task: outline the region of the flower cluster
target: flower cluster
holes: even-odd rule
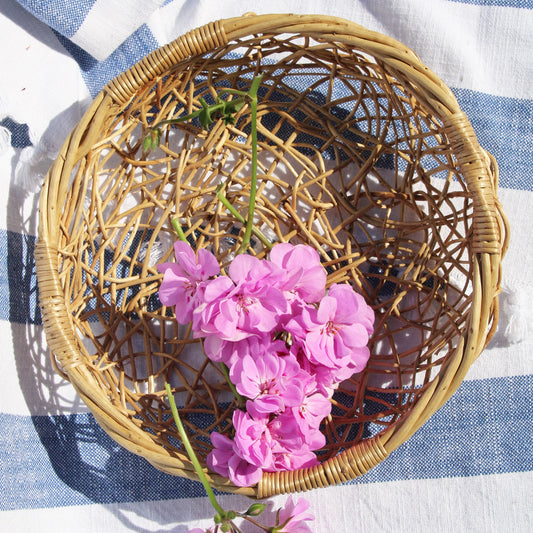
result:
[[[205,353],[212,361],[225,364],[237,393],[246,400],[244,407],[233,412],[234,438],[215,432],[211,434],[213,449],[207,460],[210,468],[239,486],[249,486],[258,482],[263,471],[291,470],[316,464],[315,452],[324,446],[325,438],[319,425],[331,412],[331,397],[338,384],[364,368],[369,357],[368,340],[373,328],[374,312],[349,284],[333,284],[326,290],[326,272],[316,251],[309,246],[280,243],[273,246],[268,259],[260,259],[248,254],[237,255],[228,267],[227,275],[222,275],[216,257],[205,249],[194,251],[188,243],[179,240],[174,247],[176,262],[158,265],[164,277],[158,294],[163,305],[174,306],[177,320],[181,325],[191,322],[195,338],[202,338]]]

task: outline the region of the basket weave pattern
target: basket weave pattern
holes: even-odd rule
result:
[[[149,125],[200,108],[199,97],[211,101],[222,88],[246,90],[255,74],[264,74],[259,95],[259,178],[256,224],[271,240],[310,244],[318,250],[328,271],[328,283],[351,282],[373,307],[377,315],[368,368],[342,385],[333,400],[333,413],[323,426],[328,442],[320,452],[321,466],[292,472],[265,474],[257,487],[238,489],[216,474],[210,477],[216,487],[258,497],[338,483],[364,474],[408,438],[449,398],[489,339],[496,325],[501,259],[506,245],[507,227],[496,196],[497,164],[479,147],[474,132],[448,88],[410,51],[399,43],[338,18],[278,15],[223,20],[193,31],[148,56],[104,88],[66,142],[44,185],[36,257],[43,321],[57,370],[70,380],[104,429],[118,442],[168,473],[194,478],[194,471],[180,444],[165,398],[164,380],[171,382],[192,444],[203,461],[210,449],[209,432],[229,430],[234,404],[221,373],[203,354],[200,343],[157,300],[160,277],[155,264],[171,259],[173,236],[169,218],[177,216],[191,243],[214,251],[223,266],[228,264],[242,237],[244,227],[216,198],[220,184],[234,207],[246,217],[251,160],[250,109],[243,106],[231,127],[218,122],[205,132],[195,122],[165,128],[160,148],[147,154],[141,144]],[[262,258],[266,252],[256,238],[252,252]]]

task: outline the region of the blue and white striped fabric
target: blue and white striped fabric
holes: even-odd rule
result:
[[[188,30],[216,19],[239,15],[247,11],[317,13],[340,16],[389,35],[407,44],[449,85],[472,122],[482,145],[497,157],[501,174],[499,195],[512,224],[511,245],[503,266],[505,275],[501,323],[495,338],[478,360],[453,398],[412,438],[375,469],[352,483],[308,493],[317,532],[480,532],[533,531],[531,496],[533,489],[533,340],[528,311],[533,298],[532,234],[529,220],[533,205],[533,0],[289,0],[226,2],[215,1],[3,0],[0,10],[0,33],[5,44],[0,59],[3,74],[0,86],[0,167],[6,192],[0,202],[0,338],[3,348],[0,364],[0,531],[72,532],[171,531],[186,532],[189,527],[209,525],[212,512],[201,485],[157,472],[148,463],[117,446],[101,429],[69,385],[54,373],[48,358],[36,296],[36,279],[33,258],[37,213],[38,184],[64,138],[103,85],[147,53]],[[221,496],[225,507],[245,508],[247,502],[236,496]],[[274,498],[276,506],[285,498]]]

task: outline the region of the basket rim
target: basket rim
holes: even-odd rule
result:
[[[155,447],[153,441],[124,415],[116,416],[116,408],[105,394],[98,394],[98,403],[94,399],[96,382],[78,355],[75,328],[63,297],[58,272],[58,245],[61,232],[58,206],[62,206],[67,194],[69,178],[76,164],[88,153],[98,134],[98,126],[110,114],[122,111],[140,89],[171,66],[195,55],[202,54],[232,40],[255,34],[282,33],[297,33],[363,47],[388,65],[415,80],[429,106],[441,119],[457,155],[457,162],[474,200],[474,236],[472,249],[474,261],[473,312],[467,332],[456,349],[457,354],[427,389],[412,410],[379,435],[363,441],[316,467],[299,471],[264,474],[257,486],[242,489],[234,486],[224,478],[210,474],[210,479],[217,488],[261,498],[274,494],[297,491],[343,482],[365,473],[380,462],[421,427],[430,416],[445,403],[461,383],[469,367],[485,346],[496,326],[502,255],[508,240],[508,225],[496,196],[498,172],[496,163],[480,146],[470,123],[459,107],[453,94],[437,75],[424,65],[413,51],[394,39],[341,18],[319,15],[270,14],[266,15],[249,15],[216,21],[191,31],[148,55],[132,67],[112,80],[99,94],[67,139],[46,177],[40,197],[38,232],[35,251],[40,303],[48,343],[53,357],[108,434],[127,449],[144,456],[155,466],[165,471],[192,478],[197,476],[188,461]]]

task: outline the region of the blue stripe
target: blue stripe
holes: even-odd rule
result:
[[[17,0],[19,3],[40,20],[67,37],[72,37],[80,27],[96,1],[97,0]]]
[[[518,8],[533,9],[533,0],[448,0],[456,3],[460,3],[480,6],[487,7],[493,6],[508,7]]]
[[[155,469],[143,459],[128,452],[109,438],[91,416],[86,414],[26,417],[0,414],[1,442],[0,459],[0,477],[3,481],[0,493],[0,510],[45,508],[96,503],[109,503],[171,499],[183,497],[196,497],[204,495],[201,484],[165,474]]]
[[[391,454],[389,458],[355,482],[360,483],[413,479],[431,479],[446,477],[463,477],[529,471],[533,470],[533,440],[532,435],[533,375],[465,381],[451,399],[410,439]]]
[[[42,508],[95,503],[159,500],[205,495],[200,484],[161,473],[142,459],[126,451],[112,441],[89,414],[31,417],[0,414],[0,479],[4,480],[0,498],[0,510]],[[533,441],[531,437],[533,390],[533,375],[465,381],[449,402],[429,420],[425,426],[385,461],[352,483],[370,483],[414,479],[476,476],[533,470]]]
[[[471,90],[452,88],[461,108],[469,118],[476,133],[481,146],[495,157],[498,163],[500,172],[500,187],[533,191],[533,100],[496,96]]]

